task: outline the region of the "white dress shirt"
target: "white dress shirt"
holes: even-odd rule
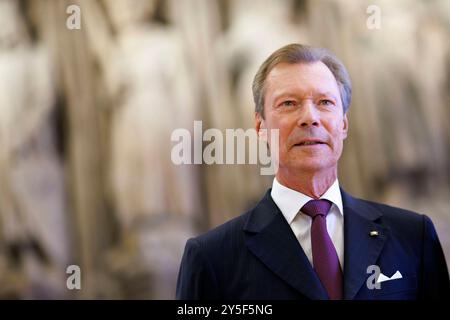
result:
[[[293,231],[311,264],[313,265],[311,242],[311,230],[312,218],[299,210],[309,201],[314,199],[313,198],[285,186],[281,184],[274,178],[271,192],[271,196]],[[343,223],[344,225],[342,198],[339,185],[337,178],[330,187],[319,199],[327,199],[333,203],[326,218],[327,230],[336,249],[342,270],[344,270],[344,234]]]

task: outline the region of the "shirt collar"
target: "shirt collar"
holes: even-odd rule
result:
[[[271,195],[274,201],[281,211],[289,224],[292,222],[299,211],[308,201],[312,200],[314,199],[302,193],[295,190],[289,188],[279,183],[275,177],[272,186]],[[341,191],[340,191],[338,179],[336,179],[326,192],[319,199],[325,199],[331,201],[338,209],[341,215],[343,215],[343,209]]]

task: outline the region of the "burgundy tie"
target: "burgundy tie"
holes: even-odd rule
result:
[[[319,278],[331,299],[336,300],[343,299],[343,277],[341,268],[339,263],[339,259],[335,248],[327,231],[326,222],[326,217],[331,207],[331,202],[327,200],[311,200],[302,207],[301,211],[312,218],[311,235],[311,242],[314,268]]]

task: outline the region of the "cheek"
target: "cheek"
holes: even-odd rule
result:
[[[345,139],[345,134],[343,122],[342,120],[337,120],[339,121],[334,120],[336,121],[331,121],[327,127],[327,130],[332,137],[332,138],[335,142],[336,143]]]
[[[280,128],[279,135],[279,145],[280,157],[283,158],[289,153],[290,140],[290,136],[292,131],[285,128]]]
[[[287,142],[289,137],[290,131],[285,128],[280,128],[279,131],[280,143],[284,143],[283,144]]]
[[[343,142],[344,136],[342,132],[343,131],[337,131],[334,139],[333,146],[333,152],[338,158],[342,154],[343,148]]]
[[[272,135],[273,130],[277,130],[278,132],[278,139],[280,150],[285,146],[288,140],[291,130],[289,124],[279,120],[280,119],[272,119],[272,121],[268,122],[267,123],[269,141],[269,145],[271,144],[273,140]]]
[[[335,154],[339,155],[338,156],[342,153],[343,147],[343,142],[340,138],[340,140],[336,141],[335,148]]]

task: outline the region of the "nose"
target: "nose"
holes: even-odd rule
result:
[[[305,102],[301,108],[299,108],[300,116],[299,116],[297,125],[301,127],[308,127],[313,126],[318,127],[319,125],[319,116],[317,111],[315,108],[313,103],[309,102]]]

